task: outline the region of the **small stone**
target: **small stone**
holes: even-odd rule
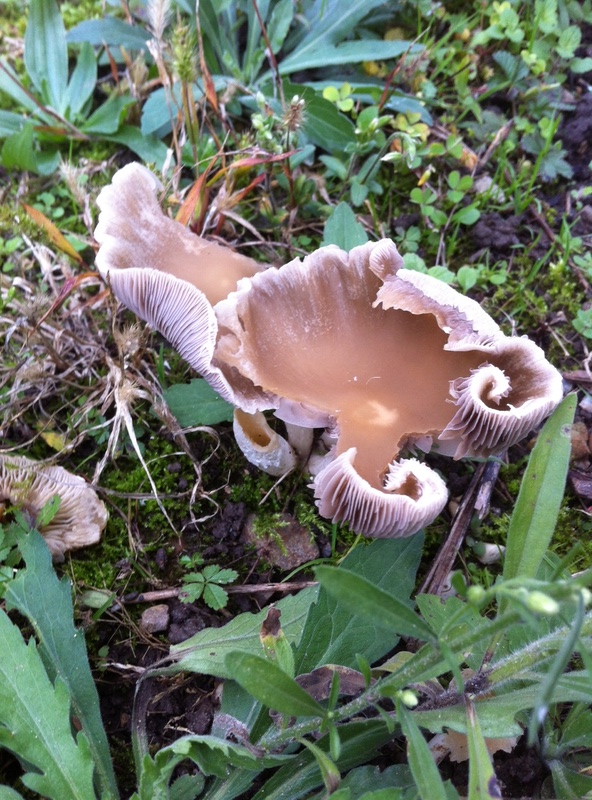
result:
[[[244,536],[246,542],[254,545],[261,557],[271,565],[284,570],[290,570],[319,557],[319,550],[308,529],[288,514],[279,514],[276,523],[271,526],[269,531],[256,531],[256,515],[249,516],[245,525]]]
[[[141,629],[148,633],[156,633],[165,631],[168,627],[169,623],[169,607],[165,604],[158,604],[148,608],[141,614],[140,625]]]
[[[576,461],[590,455],[588,440],[589,435],[587,425],[583,422],[576,422],[571,427],[571,460]]]

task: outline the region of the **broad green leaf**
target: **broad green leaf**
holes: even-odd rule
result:
[[[524,727],[515,720],[519,713],[536,707],[540,694],[540,683],[534,683],[529,687],[498,692],[476,701],[476,706],[479,716],[480,727],[483,735],[489,738],[503,738],[523,735]],[[456,704],[429,711],[414,711],[413,716],[419,725],[435,733],[447,728],[467,734],[466,709],[460,695]],[[549,703],[566,702],[592,702],[592,689],[586,671],[562,676],[557,682],[550,697]]]
[[[335,152],[342,155],[347,146],[355,143],[355,130],[352,121],[338,110],[335,105],[324,98],[310,87],[283,81],[285,97],[289,100],[296,95],[305,100],[305,112],[302,130],[312,143],[330,152]],[[261,89],[266,96],[273,96],[274,88],[271,84]]]
[[[22,86],[20,79],[8,62],[2,59],[0,62],[0,92],[4,92],[14,99],[21,106],[37,116],[42,116],[37,102],[25,90]],[[52,119],[46,116],[46,121],[50,124]]]
[[[334,46],[329,44],[318,46],[314,49],[299,49],[279,64],[279,71],[281,75],[285,75],[304,70],[357,63],[368,61],[384,60],[397,58],[408,51],[415,53],[419,52],[422,48],[405,41],[365,40],[350,41]]]
[[[340,785],[340,789],[349,791],[349,800],[398,800],[403,798],[404,791],[415,787],[409,768],[405,765],[398,764],[382,770],[374,766],[364,766],[351,770],[343,779]],[[311,800],[323,800],[324,795],[320,793],[315,795]]]
[[[114,93],[98,108],[97,108],[80,128],[85,134],[115,134],[123,123],[126,111],[136,101],[130,96],[118,95]]]
[[[452,221],[458,223],[468,226],[474,224],[480,217],[480,211],[472,204],[462,208],[455,212],[452,217]]]
[[[333,210],[331,214],[326,221],[324,230],[323,241],[323,245],[335,244],[346,252],[357,246],[364,244],[368,241],[368,236],[364,228],[356,218],[354,213],[347,203],[341,201]]]
[[[559,56],[566,59],[572,58],[581,41],[582,33],[579,27],[575,25],[570,25],[562,30],[561,32],[555,49]]]
[[[273,53],[277,54],[281,48],[291,26],[294,13],[294,5],[293,0],[279,0],[274,6],[267,25],[267,32]]]
[[[228,594],[222,587],[215,584],[206,584],[203,591],[203,600],[208,606],[214,610],[219,610],[226,607],[228,600]]]
[[[60,159],[59,155],[54,149],[46,152],[39,151],[36,147],[33,124],[29,122],[24,125],[21,131],[12,135],[5,140],[1,151],[2,163],[6,168],[33,172],[42,175],[49,175],[57,169]]]
[[[239,684],[264,705],[277,712],[294,716],[324,716],[326,710],[315,700],[292,678],[284,672],[274,663],[260,656],[241,652],[232,652],[227,655],[225,660],[227,670]]]
[[[22,795],[15,790],[7,786],[0,786],[0,800],[24,800]]]
[[[65,29],[56,0],[29,0],[29,13],[24,42],[24,61],[27,72],[36,88],[46,104],[50,105],[58,114],[63,114],[65,110],[66,91],[68,78],[68,58]]]
[[[253,800],[298,800],[322,785],[322,776],[313,754],[306,750],[296,755],[291,762],[277,771],[256,794]],[[341,753],[335,764],[341,773],[366,762],[375,756],[379,748],[392,738],[385,723],[380,720],[373,719],[362,722],[348,723],[340,727]],[[327,752],[329,751],[329,737],[325,736],[315,744]]]
[[[0,110],[0,138],[4,138],[17,133],[21,130],[27,118],[24,116],[11,112]]]
[[[16,577],[9,585],[6,595],[7,608],[15,609],[28,618],[39,641],[39,652],[51,680],[58,679],[69,690],[73,712],[87,737],[101,787],[106,797],[114,798],[118,796],[107,740],[100,714],[98,695],[90,669],[83,634],[73,626],[73,610],[68,579],[58,580],[51,563],[51,555],[38,531],[32,531],[21,539],[18,545],[27,567],[19,571]]]
[[[372,621],[372,623],[395,635],[409,636],[423,640],[433,640],[433,635],[428,625],[404,602],[376,586],[368,580],[344,569],[325,566],[315,567],[315,575],[323,587],[354,614],[358,614]]]
[[[554,795],[558,800],[579,800],[590,797],[592,790],[592,777],[582,769],[583,765],[576,762],[572,764],[570,769],[569,762],[565,763],[557,759],[552,759],[548,763],[552,776]]]
[[[0,745],[17,755],[28,767],[21,779],[27,787],[52,800],[91,800],[96,797],[93,786],[93,762],[86,738],[80,733],[76,740],[72,736],[69,691],[59,678],[54,687],[49,678],[33,641],[26,645],[18,628],[0,610],[0,640],[2,644],[2,657],[0,661]]]
[[[302,636],[296,652],[296,674],[308,672],[323,664],[332,663],[354,668],[358,666],[358,653],[371,663],[382,657],[397,644],[399,638],[394,636],[386,637],[382,628],[364,616],[352,615],[349,606],[343,604],[321,587],[316,603],[311,607]],[[413,589],[417,570],[421,556],[424,538],[421,533],[415,536],[402,539],[378,539],[365,546],[358,546],[342,561],[342,567],[373,582],[374,585],[402,599],[409,598]]]
[[[494,800],[501,796],[501,790],[496,777],[484,737],[480,726],[475,704],[467,696],[466,702],[468,748],[469,754],[469,786],[468,795],[471,800]]]
[[[97,63],[93,48],[89,43],[83,43],[78,56],[77,62],[67,87],[65,105],[69,112],[69,117],[74,121],[94,92],[97,80]]]
[[[203,425],[215,425],[221,422],[232,421],[234,409],[232,405],[218,395],[215,391],[205,380],[200,378],[191,380],[190,384],[176,384],[163,391],[164,398],[171,412],[182,427],[191,427]]]
[[[213,675],[224,678],[232,678],[225,664],[226,654],[236,651],[258,654],[262,653],[259,635],[262,624],[268,613],[267,608],[256,614],[246,613],[239,615],[226,625],[217,629],[208,628],[196,634],[186,641],[171,648],[171,654],[178,658],[178,671],[190,671]],[[283,632],[290,643],[299,642],[311,603],[316,599],[318,591],[317,586],[302,590],[298,595],[287,597],[274,604],[281,612],[281,624]]]
[[[87,42],[92,45],[99,46],[106,44],[110,46],[118,46],[133,50],[146,49],[146,44],[152,35],[143,27],[130,25],[114,17],[107,16],[102,19],[85,20],[68,31],[66,38],[68,43],[78,43]]]
[[[154,164],[160,169],[167,159],[168,150],[165,144],[159,140],[156,136],[148,135],[143,135],[138,127],[123,124],[116,133],[102,136],[105,140],[114,142],[123,145],[140,157],[145,162],[149,164]]]
[[[402,703],[397,702],[397,716],[404,734],[407,741],[407,760],[421,798],[432,800],[448,800],[447,793],[427,743],[414,719],[411,714]]]
[[[503,575],[504,580],[515,578],[534,578],[554,532],[565,485],[570,454],[570,426],[573,419],[577,398],[575,393],[567,396],[545,424],[538,437],[528,463],[510,523],[507,539]]]
[[[192,761],[197,765],[203,774],[224,777],[228,774],[228,765],[250,771],[254,771],[281,766],[291,761],[293,757],[288,755],[264,755],[256,752],[242,745],[211,735],[189,735],[180,738],[157,754],[157,762],[160,757],[165,757],[169,751]]]

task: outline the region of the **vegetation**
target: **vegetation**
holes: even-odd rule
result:
[[[50,520],[55,505],[28,516],[19,507],[2,507],[0,535],[0,800],[22,797],[75,798],[334,798],[341,800],[510,796],[511,790],[560,799],[592,795],[592,685],[591,547],[578,544],[589,533],[590,471],[589,340],[592,336],[590,148],[578,107],[588,102],[592,68],[590,0],[544,0],[434,4],[429,0],[349,0],[200,0],[176,0],[103,4],[29,0],[27,13],[9,0],[0,27],[0,166],[7,177],[0,215],[1,449],[60,463],[93,482],[110,509],[102,543],[54,567],[38,530]],[[158,338],[118,308],[93,266],[95,197],[117,167],[139,158],[164,179],[171,213],[197,233],[227,241],[263,262],[280,264],[330,242],[347,249],[383,235],[395,239],[410,269],[424,271],[475,297],[508,332],[531,335],[576,388],[530,443],[512,449],[500,470],[488,515],[471,501],[471,487],[487,467],[475,462],[436,462],[468,516],[454,574],[430,583],[431,564],[445,564],[438,543],[451,527],[451,509],[426,532],[407,539],[367,541],[318,518],[304,475],[292,474],[278,482],[247,468],[230,435],[231,409]],[[158,731],[150,727],[150,705],[194,677],[185,699],[202,692],[206,724],[172,713]],[[289,518],[319,553],[288,570],[278,566],[256,540],[284,541]],[[137,609],[140,602],[166,602],[185,636],[175,640],[168,628],[150,629]],[[504,767],[536,759],[536,779],[524,789]],[[135,703],[114,707],[115,682],[135,687]],[[491,541],[506,548],[502,560],[479,561]],[[247,545],[242,530],[250,514],[256,542]],[[459,746],[467,753],[468,773],[452,760]]]

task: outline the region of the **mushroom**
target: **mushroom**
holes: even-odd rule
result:
[[[275,476],[281,476],[292,470],[297,465],[297,455],[287,440],[279,435],[271,428],[262,412],[256,412],[252,415],[237,408],[234,413],[233,428],[236,441],[241,450],[250,462],[269,474]]]
[[[136,171],[114,181],[123,194],[151,193],[149,235],[156,240],[161,223],[167,234],[159,251],[153,241],[145,258],[138,238],[135,266],[118,256],[113,222],[113,191],[104,189],[98,201],[103,210],[96,235],[102,246],[97,259],[119,299],[160,330],[182,354],[226,398],[248,415],[271,409],[288,425],[328,429],[335,437],[335,445],[314,479],[315,499],[321,514],[335,521],[346,521],[357,533],[386,537],[410,535],[431,522],[444,506],[448,495],[442,478],[416,458],[401,458],[401,452],[432,448],[452,457],[497,455],[538,425],[562,399],[562,381],[539,347],[526,338],[507,337],[479,305],[434,278],[406,269],[394,243],[387,239],[361,246],[347,253],[331,245],[277,269],[270,268],[241,277],[233,291],[212,305],[196,276],[190,284],[185,260],[181,277],[173,277],[175,248],[170,242],[171,221],[156,211],[154,181],[135,184]],[[194,257],[196,271],[201,264],[199,247]],[[101,253],[109,235],[108,258]],[[127,239],[120,245],[124,254],[129,250]],[[181,228],[184,243],[190,234]]]
[[[347,521],[357,532],[377,536],[408,535],[420,529],[441,511],[448,497],[442,479],[417,459],[399,460],[400,451],[428,444],[453,457],[497,455],[539,424],[562,399],[561,375],[546,360],[542,350],[526,338],[506,337],[479,304],[429,276],[404,269],[395,245],[387,239],[344,252],[335,247],[322,248],[305,258],[242,280],[235,291],[215,306],[219,330],[213,361],[230,380],[234,370],[274,397],[275,414],[286,421],[307,426],[332,427],[338,434],[333,460],[314,477],[315,498],[321,514],[335,521]]]
[[[0,455],[0,502],[7,502],[23,510],[34,525],[43,506],[57,494],[60,500],[59,508],[51,521],[46,525],[40,526],[40,530],[55,561],[64,561],[64,552],[97,543],[107,522],[107,512],[103,503],[83,478],[70,473],[62,467],[44,465],[25,457]]]

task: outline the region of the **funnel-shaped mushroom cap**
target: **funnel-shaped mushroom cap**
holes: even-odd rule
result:
[[[562,398],[561,378],[536,345],[525,339],[507,338],[480,306],[435,279],[406,270],[393,242],[385,240],[344,252],[334,247],[323,248],[278,270],[269,270],[240,282],[238,290],[216,306],[220,332],[213,362],[227,375],[234,369],[275,398],[276,415],[302,425],[326,424],[332,418],[338,437],[335,462],[315,477],[315,492],[321,513],[350,522],[356,530],[379,536],[407,535],[432,518],[444,506],[441,484],[430,485],[414,464],[403,475],[395,461],[402,449],[428,437],[457,456],[499,453],[539,423]],[[392,510],[397,504],[410,505],[416,503],[416,515]],[[434,506],[423,505],[433,494]]]
[[[61,467],[44,465],[24,457],[2,455],[0,459],[0,502],[8,502],[23,509],[34,521],[44,505],[56,495],[60,498],[59,508],[51,522],[40,529],[54,560],[63,560],[64,552],[97,543],[107,522],[106,508],[95,492],[81,477],[73,475]]]

